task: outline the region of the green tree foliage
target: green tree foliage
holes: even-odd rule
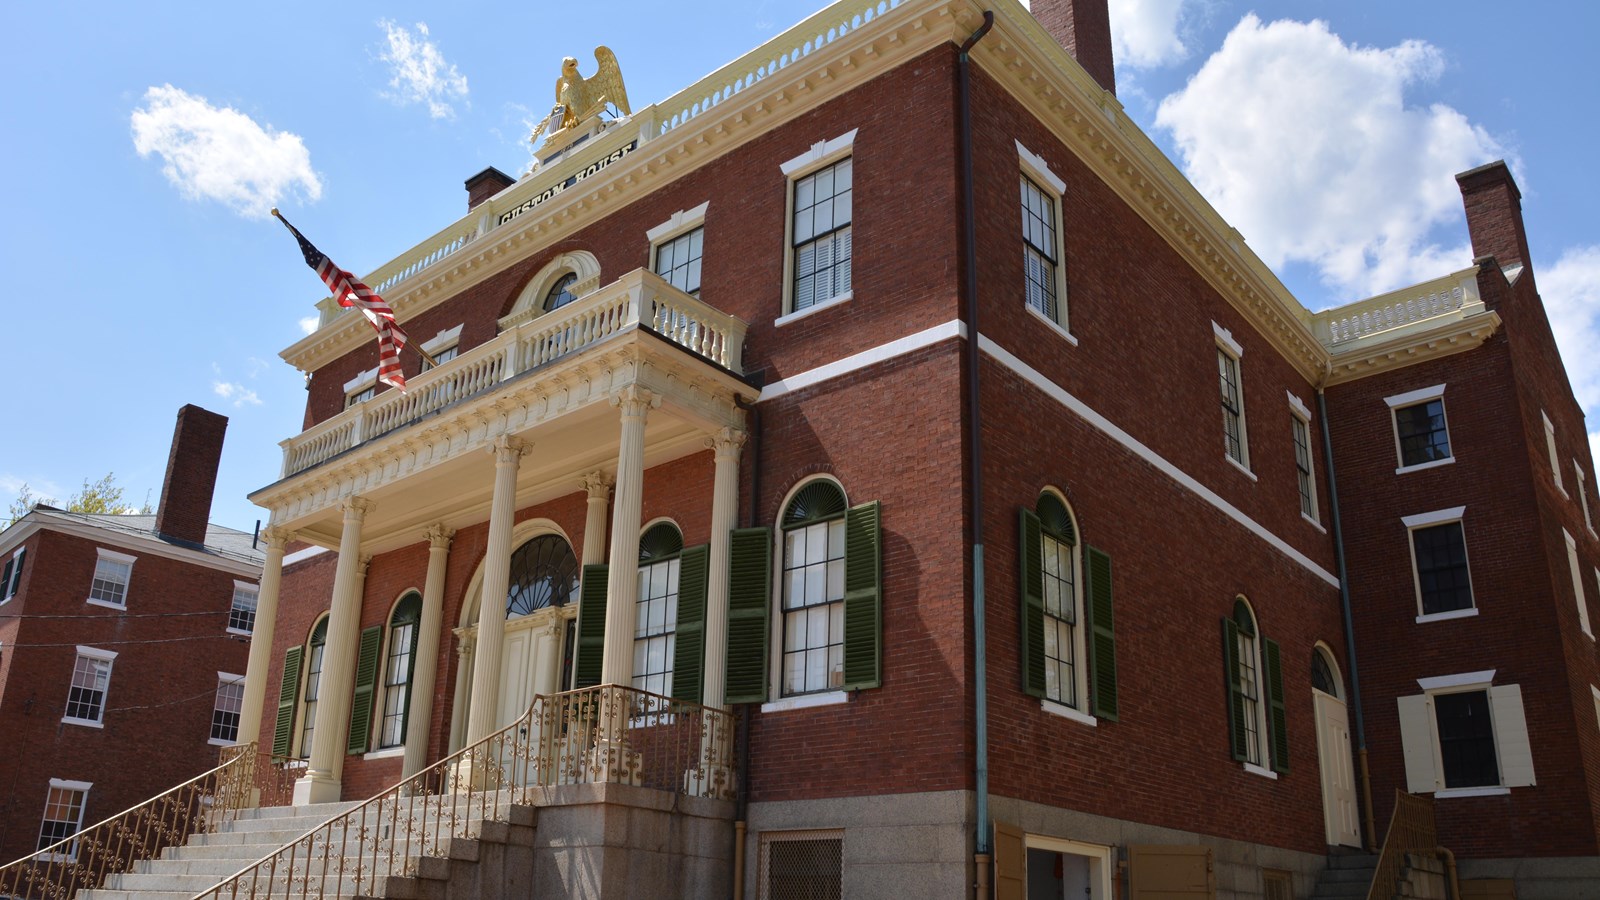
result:
[[[150,514],[152,510],[147,499],[142,509],[124,502],[124,488],[116,484],[114,473],[108,472],[104,477],[92,482],[85,477],[81,489],[69,498],[64,508],[70,512],[90,514]],[[24,483],[16,498],[9,504],[7,525],[13,523],[29,512],[37,504],[60,507],[60,501],[53,498],[33,495],[28,485]]]

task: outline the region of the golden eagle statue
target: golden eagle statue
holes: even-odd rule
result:
[[[596,74],[587,78],[579,74],[577,60],[572,57],[563,58],[562,73],[556,84],[556,104],[548,115],[535,127],[531,140],[537,141],[552,121],[556,122],[552,135],[576,126],[599,114],[608,104],[615,106],[620,116],[632,115],[619,66],[613,51],[604,46],[595,47],[594,54],[598,66]]]

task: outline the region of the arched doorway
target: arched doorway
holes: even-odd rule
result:
[[[1336,662],[1326,646],[1319,644],[1312,649],[1311,670],[1319,764],[1323,797],[1327,844],[1360,847],[1361,843],[1351,752],[1349,723],[1342,682]]]

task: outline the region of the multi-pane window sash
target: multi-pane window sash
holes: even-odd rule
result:
[[[851,291],[852,233],[852,160],[847,158],[795,181],[793,222],[794,274],[793,311],[798,311],[846,294]]]
[[[1055,200],[1028,177],[1021,176],[1021,212],[1025,273],[1025,302],[1052,321],[1058,321],[1057,276],[1057,236]]]
[[[1238,360],[1227,352],[1218,347],[1218,362],[1220,382],[1220,396],[1224,425],[1225,449],[1227,456],[1242,465],[1246,463],[1243,440],[1242,405],[1240,393]]]
[[[460,351],[459,344],[454,344],[439,350],[431,351],[430,355],[438,365],[442,365],[458,356]],[[427,358],[422,358],[421,371],[428,371],[435,366],[429,363]]]
[[[87,792],[52,785],[48,791],[37,849],[42,850],[75,834],[81,829]],[[75,840],[66,853],[69,858],[76,856],[77,843]]]
[[[1306,516],[1314,519],[1316,515],[1313,484],[1311,473],[1311,458],[1309,444],[1309,430],[1307,422],[1298,416],[1291,416],[1295,449],[1297,476],[1297,484],[1300,500],[1301,511]]]
[[[300,752],[301,758],[309,758],[313,740],[325,644],[321,643],[313,643],[310,648],[310,656],[306,679],[303,703],[303,727]]]
[[[552,311],[573,302],[577,297],[569,290],[577,281],[577,274],[569,272],[560,278],[547,293],[543,307],[545,311]]]
[[[1423,615],[1471,608],[1473,603],[1462,524],[1458,521],[1413,529],[1412,536]]]
[[[229,618],[229,629],[248,634],[252,632],[258,601],[258,590],[247,586],[236,586],[232,599]]]
[[[1426,402],[1395,409],[1396,425],[1399,437],[1402,466],[1407,467],[1451,458],[1451,451],[1442,400],[1437,398]]]
[[[347,395],[345,406],[348,409],[358,404],[375,396],[376,390],[375,384]]]
[[[93,577],[90,594],[91,599],[117,606],[125,606],[127,586],[131,575],[131,563],[112,559],[102,556],[97,562]]]
[[[0,571],[0,604],[12,598],[19,590],[26,553],[26,548],[18,550],[15,554],[6,561],[3,571]]]
[[[1243,710],[1246,762],[1256,765],[1262,764],[1261,741],[1259,731],[1259,712],[1260,694],[1257,661],[1256,639],[1241,629],[1238,636],[1237,658],[1240,677],[1240,689],[1239,696]]]
[[[1044,618],[1046,697],[1070,707],[1078,708],[1076,644],[1077,604],[1074,547],[1045,533],[1042,537],[1042,567],[1044,594]]]
[[[662,695],[671,695],[675,640],[674,628],[678,615],[680,559],[673,558],[639,568],[632,686],[642,690]]]
[[[784,533],[783,632],[782,693],[788,695],[827,691],[843,684],[845,564],[845,522],[843,517],[790,529]]]
[[[64,715],[71,719],[93,722],[102,722],[105,695],[108,688],[112,665],[112,660],[82,655],[76,657],[73,678]]]
[[[236,740],[241,715],[244,686],[242,679],[235,677],[219,679],[213,713],[210,737],[215,740],[232,742]]]
[[[659,245],[655,252],[655,272],[679,290],[697,297],[700,293],[704,229],[700,227]]]
[[[417,625],[415,621],[404,620],[393,623],[390,629],[386,666],[383,717],[381,722],[379,746],[383,748],[401,746],[405,741],[406,718],[410,697],[410,684],[417,633]]]
[[[1491,719],[1489,698],[1487,691],[1467,691],[1433,695],[1445,788],[1497,786],[1501,781],[1496,754],[1493,724]]]

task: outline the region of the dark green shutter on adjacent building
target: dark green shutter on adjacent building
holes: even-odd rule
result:
[[[1020,652],[1023,690],[1027,695],[1042,698],[1046,692],[1046,677],[1044,643],[1044,622],[1041,524],[1037,514],[1024,506],[1020,510],[1019,525],[1021,604],[1020,610],[1021,632]]]
[[[304,647],[294,646],[286,651],[274,732],[273,759],[285,759],[290,755],[293,730],[293,722],[297,704]]]
[[[383,631],[383,626],[372,626],[362,630],[359,637],[359,648],[351,710],[351,716],[347,741],[347,754],[361,754],[367,752],[371,728],[371,720],[374,707],[379,660]]]
[[[679,559],[678,605],[675,629],[672,681],[672,697],[677,700],[700,703],[703,696],[704,626],[708,579],[709,544],[682,550]]]
[[[577,689],[599,685],[602,676],[605,635],[606,599],[608,587],[608,566],[603,564],[590,564],[582,567],[576,657],[573,688]]]
[[[1286,774],[1289,770],[1287,730],[1285,716],[1285,696],[1281,669],[1280,648],[1276,642],[1262,637],[1262,643],[1266,673],[1267,694],[1270,704],[1271,763],[1273,771]]]
[[[881,506],[875,501],[851,508],[845,516],[845,567],[843,677],[842,690],[853,690],[881,686]]]
[[[1093,680],[1091,688],[1092,714],[1110,721],[1119,720],[1111,565],[1110,556],[1094,547],[1085,547],[1086,591],[1086,606],[1088,622],[1087,642],[1090,674]]]
[[[730,537],[728,630],[726,656],[725,699],[728,703],[764,702],[767,698],[768,612],[771,599],[771,558],[772,536],[770,528],[758,527],[732,530]]]
[[[1238,626],[1231,618],[1225,617],[1221,620],[1224,646],[1224,659],[1229,727],[1230,747],[1233,758],[1242,761],[1247,760],[1245,711],[1240,668],[1238,657]]]

